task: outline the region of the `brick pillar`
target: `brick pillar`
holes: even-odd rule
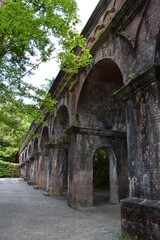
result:
[[[65,194],[63,193],[67,190],[68,180],[67,182],[68,172],[68,144],[58,143],[56,144],[49,144],[50,152],[50,165],[48,169],[49,169],[49,185],[48,192],[52,195],[56,195]]]
[[[33,184],[37,183],[36,182],[36,176],[37,168],[36,170],[37,165],[36,167],[36,161],[37,161],[33,156],[31,159],[30,157],[31,163],[31,167],[30,180],[32,183]]]
[[[31,166],[29,158],[26,162],[26,176],[25,177],[29,179],[30,179],[30,164]]]
[[[20,166],[20,175],[23,179],[25,176],[25,163],[23,161]]]
[[[160,209],[159,205],[160,193],[160,123],[160,71],[159,67],[153,67],[129,83],[128,86],[124,87],[120,93],[123,97],[127,99],[127,126],[128,148],[129,174],[130,198],[123,200],[121,204],[122,232],[132,240],[136,236],[140,239],[159,239],[160,225]]]
[[[48,154],[45,150],[44,152],[40,152],[38,153],[38,157],[37,178],[36,182],[38,187],[44,189],[46,189],[47,175],[47,168]]]
[[[85,146],[85,140],[84,142],[85,135],[79,134],[77,133],[75,129],[71,127],[71,130],[69,138],[69,162],[68,160],[69,166],[69,178],[68,201],[69,206],[74,207],[72,208],[85,207],[89,207],[93,206],[93,166],[91,156],[86,155],[87,151],[86,150],[87,146]]]

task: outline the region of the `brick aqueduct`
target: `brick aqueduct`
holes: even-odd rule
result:
[[[110,202],[116,204],[121,203],[121,220],[122,232],[131,239],[138,235],[138,239],[153,240],[160,239],[160,107],[160,0],[100,0],[97,6],[83,30],[82,34],[87,38],[87,45],[93,56],[93,61],[87,68],[83,69],[76,75],[70,75],[60,71],[50,90],[52,97],[58,99],[55,115],[46,119],[49,128],[32,124],[30,130],[40,134],[42,138],[36,138],[28,143],[29,135],[22,143],[19,154],[19,161],[21,165],[21,175],[33,182],[40,188],[46,189],[47,192],[54,195],[63,193],[67,188],[68,204],[72,207],[88,207],[93,205],[93,199],[94,186],[98,186],[93,179],[102,177],[102,183],[105,178],[102,170],[106,170],[106,187],[109,191]],[[98,164],[103,161],[101,171],[100,166],[95,169]],[[96,170],[98,175],[93,176]]]

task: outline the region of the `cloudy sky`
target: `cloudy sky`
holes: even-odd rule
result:
[[[57,73],[58,75],[59,69],[57,64],[55,61],[51,61],[44,64],[41,64],[39,68],[36,70],[34,75],[26,79],[28,83],[28,81],[35,84],[36,85],[40,85],[45,83],[45,81],[44,81],[46,78],[51,79],[52,77],[56,77]],[[80,27],[80,32],[84,26],[95,8],[99,0],[77,0],[78,5],[79,9],[79,13],[82,23]]]

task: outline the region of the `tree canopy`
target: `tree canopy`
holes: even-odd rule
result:
[[[31,84],[25,82],[24,77],[33,74],[34,70],[43,62],[45,62],[53,58],[59,59],[59,62],[63,70],[70,72],[74,71],[77,72],[79,68],[85,66],[90,62],[91,56],[85,45],[85,39],[77,33],[76,26],[79,21],[77,11],[77,4],[75,0],[5,0],[0,10],[0,126],[0,159],[3,155],[7,156],[6,152],[4,153],[4,147],[7,146],[6,141],[12,146],[18,146],[32,120],[35,118],[37,113],[39,114],[39,107],[43,104],[45,104],[45,96],[49,88],[43,88],[35,87]],[[51,100],[49,94],[46,98],[53,106],[56,102]],[[75,49],[78,46],[81,50],[81,54],[75,54]],[[26,98],[29,98],[33,100],[32,104],[26,104]],[[34,80],[38,82],[38,78]]]

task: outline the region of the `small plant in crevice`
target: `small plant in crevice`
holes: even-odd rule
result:
[[[128,78],[132,80],[136,78],[138,75],[137,73],[132,73],[128,75]]]
[[[121,240],[129,240],[126,236],[121,234],[120,239]],[[138,240],[138,237],[136,236],[132,239],[134,240]]]
[[[102,34],[104,32],[104,28],[100,29],[99,29],[96,34],[97,38],[99,38]]]

